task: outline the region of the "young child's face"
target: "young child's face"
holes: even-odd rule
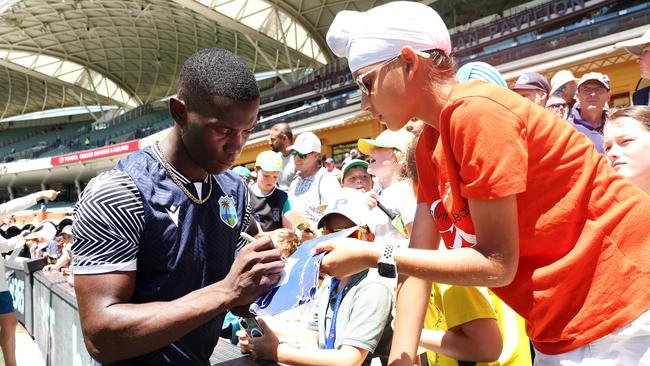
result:
[[[394,150],[389,148],[374,148],[369,151],[370,160],[369,158],[369,166],[367,171],[372,175],[382,177],[394,174],[397,171],[401,168],[399,164],[397,164],[394,153]]]
[[[358,226],[348,218],[340,214],[331,214],[326,220],[323,227],[323,232],[336,232],[353,227]],[[372,241],[370,233],[364,228],[360,228],[359,231],[352,234],[351,237],[364,241]]]

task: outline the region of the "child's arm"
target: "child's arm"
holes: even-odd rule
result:
[[[437,330],[423,329],[420,340],[420,345],[425,348],[432,351],[446,356],[456,360],[460,360],[482,362],[491,362],[498,359],[502,350],[502,339],[496,319],[488,319],[476,319],[463,324],[446,331],[442,330]]]
[[[62,254],[54,265],[48,265],[43,268],[44,271],[49,270],[53,270],[58,271],[62,268],[70,264],[70,256],[69,254],[65,249]]]
[[[301,320],[305,316],[301,313],[304,311],[304,307],[299,307],[290,310],[284,313],[269,317],[264,319],[268,327],[272,330],[275,335],[282,337],[288,336],[289,337],[299,337],[314,343],[315,344],[318,340],[318,332],[310,329],[307,329]]]
[[[342,366],[358,366],[362,364],[369,351],[359,348],[345,345],[338,349],[300,349],[294,348],[286,344],[280,344],[277,349],[277,362],[284,364],[298,366],[329,366],[333,365]]]
[[[239,345],[243,352],[250,353],[253,359],[261,359],[270,360],[284,364],[298,366],[306,365],[317,366],[329,366],[333,365],[342,366],[360,366],[369,352],[363,349],[351,346],[343,346],[339,349],[300,349],[292,347],[286,344],[281,344],[275,334],[262,319],[257,319],[264,332],[264,336],[260,337],[251,338],[246,335],[244,331],[238,331]]]

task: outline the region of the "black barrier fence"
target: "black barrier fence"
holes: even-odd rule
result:
[[[38,260],[24,262],[5,262],[5,273],[14,302],[18,319],[25,327],[36,342],[47,366],[90,366],[95,364],[84,345],[74,289],[67,284],[67,277],[56,271],[40,272],[45,262]],[[231,344],[227,339],[220,339],[210,359],[211,365],[247,366],[252,365],[276,365],[272,363],[255,363],[247,356],[241,354],[236,346]]]
[[[5,273],[16,311],[17,318],[35,340],[47,365],[76,366],[94,365],[93,361],[86,349],[83,340],[74,291],[66,282],[67,278],[58,272],[43,272],[39,270],[45,265],[45,260],[35,260],[24,262],[5,262]]]
[[[32,288],[32,276],[27,275],[23,270],[22,262],[21,264],[8,263],[5,267],[5,277],[7,281],[10,292],[14,301],[14,306],[18,320],[22,323],[31,335],[33,328],[32,292],[27,290]]]

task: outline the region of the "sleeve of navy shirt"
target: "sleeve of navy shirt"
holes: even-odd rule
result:
[[[256,225],[251,218],[253,214],[251,205],[250,200],[250,190],[246,187],[246,197],[247,195],[245,214],[242,219],[242,223],[240,227],[240,234],[237,241],[235,255],[237,255],[242,248],[248,243],[241,235],[242,232],[246,232],[250,225]]]
[[[73,256],[72,270],[76,274],[93,274],[120,271],[135,271],[137,267],[136,257],[138,249],[138,242],[144,226],[144,211],[140,194],[136,186],[128,174],[117,170],[112,170],[101,174],[93,179],[84,190],[75,208],[73,230],[75,240],[72,248]]]

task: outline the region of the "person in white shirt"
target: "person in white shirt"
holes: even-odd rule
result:
[[[404,240],[408,238],[411,231],[416,209],[416,200],[412,186],[405,173],[405,163],[407,149],[413,138],[413,134],[405,130],[394,131],[386,130],[375,139],[359,139],[358,148],[361,153],[369,155],[368,173],[376,177],[379,184],[375,189],[378,194],[378,209],[373,210],[376,240],[380,241],[386,239]]]
[[[271,128],[269,134],[269,145],[273,151],[282,155],[283,168],[278,181],[278,186],[282,191],[287,191],[291,183],[297,175],[296,169],[291,151],[288,147],[292,144],[293,136],[290,126],[286,123],[278,123]]]
[[[298,136],[294,145],[289,146],[293,156],[298,176],[294,179],[289,188],[289,198],[294,205],[294,209],[300,213],[307,221],[313,230],[317,223],[323,215],[324,210],[329,202],[336,198],[336,193],[340,189],[340,185],[337,179],[334,175],[328,173],[326,169],[320,166],[319,159],[320,161],[321,141],[313,132],[305,132]]]
[[[2,269],[2,277],[0,280],[0,348],[2,349],[5,366],[16,366],[15,349],[15,333],[17,324],[17,320],[14,307],[13,302],[4,273],[4,259],[0,258],[0,266]],[[52,190],[46,190],[31,194],[27,196],[15,199],[0,205],[0,216],[7,215],[23,210],[32,206],[42,199],[53,200],[58,196],[59,192]],[[21,236],[17,236],[7,239],[0,235],[0,253],[6,253],[24,245],[24,238]]]

